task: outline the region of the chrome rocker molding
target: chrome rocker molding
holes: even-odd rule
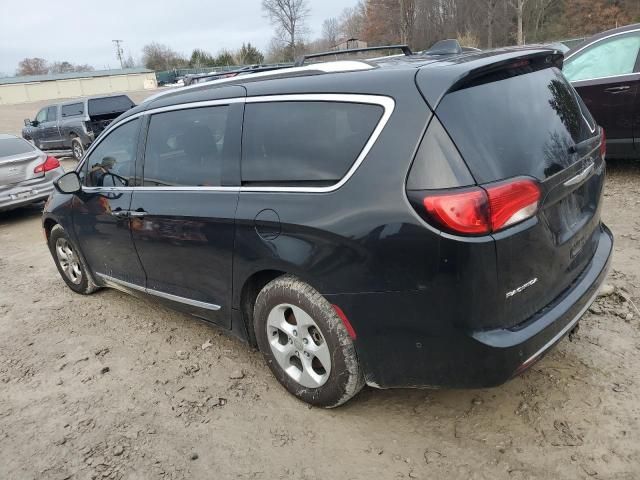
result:
[[[127,289],[136,290],[147,294],[170,300],[176,302],[212,311],[217,311],[221,309],[221,306],[194,300],[146,288],[139,285],[120,280],[101,273],[95,273],[104,282],[106,286],[123,291],[128,294]]]
[[[370,104],[383,106],[384,112],[382,117],[360,153],[351,167],[342,179],[334,185],[323,187],[195,187],[83,187],[84,191],[91,192],[106,191],[147,190],[162,191],[191,190],[255,192],[290,193],[327,193],[335,191],[344,185],[358,169],[384,129],[395,108],[395,101],[390,97],[378,95],[354,94],[289,94],[280,95],[231,98],[166,106],[137,113],[109,126],[100,136],[102,140],[108,135],[110,131],[130,121],[140,117],[170,111],[238,103],[255,103],[300,101],[314,101]],[[80,171],[92,152],[102,141],[97,141],[92,144],[90,148],[85,154],[83,161],[76,168],[76,172]]]

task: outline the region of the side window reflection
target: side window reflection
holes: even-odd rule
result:
[[[138,135],[140,120],[138,119],[126,123],[112,131],[91,153],[87,159],[87,173],[84,178],[85,186],[106,187],[120,187],[132,184],[135,174],[135,162],[138,140]]]

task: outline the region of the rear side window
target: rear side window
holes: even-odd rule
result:
[[[84,107],[83,103],[73,103],[75,104],[63,105],[61,108],[61,115],[63,118],[66,117],[82,115],[84,112]]]
[[[436,114],[454,142],[477,182],[484,183],[522,175],[529,175],[542,180],[564,169],[579,159],[571,151],[576,144],[597,135],[595,123],[580,98],[557,68],[548,68],[529,73],[456,91],[445,96],[438,107]]]
[[[34,151],[33,146],[29,143],[19,138],[8,138],[0,140],[0,157],[4,157],[23,154]]]
[[[96,116],[115,113],[121,113],[126,111],[136,105],[125,95],[121,95],[117,96],[91,99],[88,100],[88,112],[90,116]]]
[[[383,108],[377,105],[337,102],[306,101],[302,102],[282,102],[248,103],[245,108],[243,135],[242,184],[267,185],[282,185],[301,184],[322,186],[337,183],[344,176],[355,161],[367,142],[383,114]]]
[[[188,109],[157,114],[151,117],[145,155],[144,174],[144,186],[221,186],[221,180],[229,107],[224,105],[211,107]]]

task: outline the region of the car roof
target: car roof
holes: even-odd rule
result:
[[[98,99],[124,96],[130,99],[126,93],[116,93],[118,94],[101,95],[97,95],[85,97],[78,97],[74,99],[67,100],[63,102],[52,104],[46,106],[63,105],[75,104],[77,103],[86,102],[90,100]]]
[[[592,36],[587,38],[582,42],[574,47],[565,54],[566,58],[571,56],[584,48],[590,44],[601,39],[631,31],[640,30],[640,23],[637,23],[625,26],[598,33]]]
[[[15,139],[17,138],[19,139],[22,138],[12,134],[6,134],[0,133],[0,140],[11,139]]]
[[[384,77],[389,82],[391,78],[406,77],[414,78],[417,69],[436,69],[443,82],[437,88],[444,88],[444,84],[464,72],[502,60],[508,60],[527,54],[559,52],[552,47],[526,47],[503,48],[485,51],[465,51],[459,54],[437,55],[426,53],[406,55],[404,54],[359,60],[343,60],[313,63],[301,66],[278,69],[210,81],[190,86],[173,88],[149,97],[136,107],[124,113],[121,119],[149,109],[226,97],[220,91],[221,87],[243,87],[249,96],[284,93],[288,90],[299,92],[302,88],[300,84],[303,78],[308,78],[309,93],[320,93],[324,88],[324,93],[339,91],[344,82],[345,88],[351,88],[350,93],[367,93],[374,83],[378,86],[378,94],[385,94],[379,78]]]

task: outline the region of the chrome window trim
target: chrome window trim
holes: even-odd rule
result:
[[[572,58],[591,46],[606,40],[622,35],[630,34],[640,32],[640,28],[622,32],[618,32],[595,40],[583,46],[565,58],[564,63],[565,63]],[[636,74],[640,73],[634,71],[627,74],[622,74],[585,79],[577,80],[570,83],[576,83],[586,81],[590,81],[611,78],[615,78],[630,75]],[[635,63],[634,65],[634,69],[635,71]]]
[[[333,185],[325,187],[288,187],[266,186],[262,187],[232,186],[202,187],[195,186],[119,187],[83,187],[83,191],[90,192],[145,191],[211,191],[256,193],[260,192],[273,193],[329,193],[341,188],[355,173],[373,147],[385,127],[395,108],[395,100],[389,96],[361,94],[308,94],[289,94],[247,97],[237,97],[207,101],[179,104],[164,107],[160,107],[137,113],[109,126],[103,133],[99,142],[94,142],[76,169],[78,173],[93,151],[112,131],[128,122],[140,117],[164,112],[241,103],[296,102],[311,101],[320,102],[357,103],[383,106],[384,111],[382,116],[355,161],[342,179]]]
[[[148,186],[120,187],[90,187],[82,186],[82,191],[88,193],[112,193],[132,191],[210,191],[233,192],[239,192],[241,187],[235,186],[160,186],[152,187]]]
[[[636,75],[640,75],[640,72],[633,72],[631,73],[622,74],[607,76],[599,77],[595,77],[587,79],[576,80],[572,82],[570,81],[571,84],[574,85],[578,84],[582,82],[585,82],[598,80],[613,79],[621,77],[627,77]]]
[[[128,282],[100,273],[96,272],[96,275],[100,277],[107,285],[113,288],[124,287],[131,289],[177,302],[209,310],[216,311],[222,309],[219,305],[198,301],[148,288]]]

